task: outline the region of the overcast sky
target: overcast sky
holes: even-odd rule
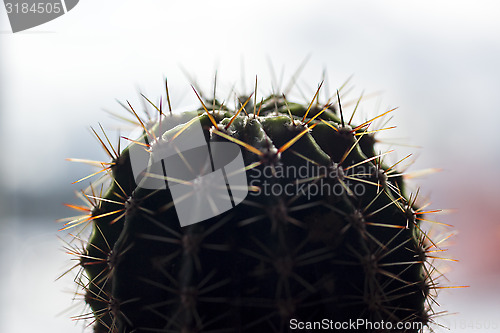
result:
[[[247,91],[251,86],[255,74],[259,76],[262,89],[270,89],[268,58],[272,60],[277,73],[285,66],[285,80],[307,55],[312,55],[302,77],[303,90],[313,92],[321,78],[323,68],[327,69],[331,92],[352,74],[357,90],[351,95],[354,100],[363,89],[367,92],[383,91],[380,107],[400,106],[395,121],[399,127],[392,136],[409,138],[413,144],[425,147],[422,164],[433,160],[442,165],[443,154],[474,147],[474,153],[486,155],[492,159],[498,158],[498,150],[491,151],[489,144],[499,140],[500,133],[488,128],[500,119],[494,107],[499,104],[500,67],[497,63],[500,53],[498,13],[500,9],[496,2],[424,1],[253,1],[241,6],[232,1],[140,1],[98,1],[86,0],[60,18],[22,33],[11,34],[4,10],[0,14],[1,24],[2,142],[11,142],[3,145],[2,178],[7,187],[33,189],[47,182],[58,185],[62,173],[73,167],[59,161],[69,155],[85,155],[96,148],[87,128],[100,122],[113,125],[102,109],[120,110],[114,98],[136,100],[138,86],[155,99],[163,92],[162,78],[168,76],[172,86],[174,102],[185,103],[195,100],[192,93],[182,100],[188,84],[179,68],[180,64],[209,90],[216,67],[221,85],[241,84],[241,67],[245,69]],[[42,162],[51,167],[44,168],[42,178],[32,162]]]

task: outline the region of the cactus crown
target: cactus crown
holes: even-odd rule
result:
[[[76,278],[85,293],[85,302],[91,307],[95,332],[270,332],[311,331],[318,322],[323,325],[363,320],[366,326],[357,327],[358,331],[419,332],[433,319],[431,306],[436,286],[428,253],[439,247],[421,228],[423,209],[416,206],[418,193],[408,195],[403,175],[396,171],[397,163],[387,166],[383,157],[391,152],[377,153],[375,135],[385,128],[373,128],[373,122],[386,116],[392,109],[356,126],[343,112],[339,92],[325,103],[318,103],[321,84],[309,104],[292,103],[283,95],[272,94],[258,102],[256,95],[240,96],[234,109],[215,98],[207,99],[198,95],[201,105],[199,109],[180,113],[163,112],[162,105],[153,105],[159,115],[157,122],[140,119],[130,103],[126,108],[141,126],[142,132],[123,150],[113,148],[107,136],[95,133],[112,161],[101,163],[109,181],[105,192],[94,184],[80,194],[90,207],[70,206],[79,210],[88,210],[85,215],[69,221],[64,229],[79,225],[91,225],[91,233],[83,249],[76,252],[84,272]],[[177,145],[177,152],[166,161],[166,143],[192,141],[197,137],[197,147]],[[138,159],[145,165],[141,173],[133,169]],[[346,332],[353,327],[321,326]],[[369,324],[386,326],[370,329]]]

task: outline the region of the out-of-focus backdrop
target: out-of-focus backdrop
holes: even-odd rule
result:
[[[245,2],[221,1],[86,0],[62,17],[41,26],[15,34],[11,33],[5,8],[0,11],[0,332],[83,332],[85,327],[68,319],[82,312],[81,303],[71,303],[75,289],[69,274],[55,283],[56,278],[73,264],[62,249],[64,244],[57,236],[65,237],[55,220],[75,213],[63,206],[62,202],[79,203],[73,193],[83,185],[70,185],[73,181],[92,172],[92,167],[64,161],[67,157],[105,159],[105,155],[88,128],[102,126],[111,131],[124,124],[102,110],[122,111],[115,99],[141,106],[137,90],[156,100],[163,94],[163,77],[168,76],[173,105],[177,108],[197,102],[181,67],[209,92],[216,69],[221,89],[234,87],[241,92],[251,92],[256,74],[260,80],[260,93],[270,92],[274,74],[278,82],[282,69],[285,84],[302,61],[310,56],[297,85],[296,98],[303,102],[298,90],[311,97],[326,70],[325,93],[333,94],[350,75],[352,90],[344,99],[349,113],[362,90],[368,98],[362,105],[358,120],[379,113],[390,107],[400,106],[391,123],[398,127],[380,136],[387,142],[399,142],[396,159],[411,153],[418,157],[409,171],[439,167],[442,172],[414,180],[422,197],[428,197],[433,209],[454,209],[453,214],[429,216],[439,222],[453,224],[458,234],[448,242],[449,251],[440,256],[461,260],[439,267],[449,280],[441,280],[441,286],[471,286],[463,289],[441,289],[436,311],[447,311],[433,319],[453,332],[500,332],[500,286],[500,225],[498,216],[500,145],[500,4],[496,1],[295,1],[257,0]],[[445,328],[434,326],[435,332],[447,332]]]

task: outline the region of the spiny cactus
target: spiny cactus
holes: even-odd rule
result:
[[[88,213],[67,223],[65,229],[77,225],[91,225],[91,234],[83,250],[74,250],[84,271],[77,279],[93,312],[80,318],[93,318],[95,332],[273,332],[312,331],[319,328],[341,331],[378,332],[419,332],[432,321],[431,305],[437,285],[432,277],[433,269],[428,253],[439,248],[420,227],[424,210],[416,205],[417,194],[408,195],[403,176],[396,171],[396,164],[386,165],[383,157],[391,152],[377,153],[375,135],[381,128],[373,128],[373,121],[384,117],[390,110],[357,126],[353,124],[354,109],[349,121],[343,111],[339,92],[324,104],[319,102],[320,86],[308,104],[291,103],[282,95],[271,95],[258,102],[256,95],[240,96],[233,109],[216,98],[208,99],[198,96],[201,103],[199,110],[177,113],[163,112],[161,103],[154,107],[158,112],[157,121],[141,119],[129,103],[127,108],[141,126],[143,132],[124,149],[114,149],[106,135],[96,135],[112,160],[100,163],[110,180],[105,191],[94,184],[80,194],[90,207],[70,206]],[[177,154],[165,155],[165,146],[194,140],[199,128],[203,142],[187,148],[177,145]],[[207,177],[221,170],[224,178],[210,182]],[[236,185],[231,179],[242,175],[245,186]],[[243,162],[232,169],[227,166],[239,158]],[[144,171],[137,173],[137,163],[143,163]],[[229,192],[230,201],[218,200]]]

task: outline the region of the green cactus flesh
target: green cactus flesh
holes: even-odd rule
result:
[[[114,158],[108,169],[112,179],[106,193],[85,195],[93,207],[91,215],[92,232],[80,261],[87,280],[79,279],[95,318],[95,332],[267,332],[312,331],[312,323],[343,323],[362,319],[374,323],[387,322],[395,324],[379,330],[364,326],[357,331],[419,332],[423,329],[407,323],[428,323],[430,310],[427,304],[432,283],[425,266],[426,248],[431,241],[419,226],[414,199],[406,196],[402,176],[388,177],[389,168],[376,153],[374,135],[370,121],[356,127],[344,120],[338,105],[298,104],[287,102],[284,97],[271,95],[257,104],[249,97],[246,104],[233,111],[216,100],[207,100],[197,111],[162,115],[163,121],[180,124],[163,133],[160,121],[142,132],[145,142],[187,131],[194,117],[200,121],[207,142],[231,142],[241,149],[250,191],[245,200],[235,208],[196,224],[181,228],[169,189],[151,190],[137,184],[132,173],[129,149],[139,144],[135,141],[120,152],[109,153]],[[406,329],[394,330],[398,322],[407,322]],[[352,327],[344,327],[336,331],[349,331]],[[302,176],[290,171],[301,169]]]

